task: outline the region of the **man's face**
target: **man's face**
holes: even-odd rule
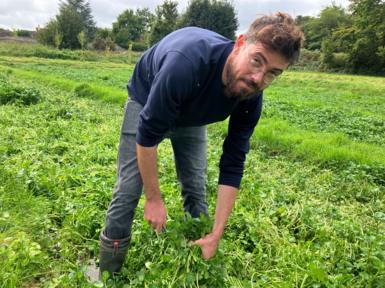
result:
[[[225,86],[225,94],[229,97],[236,97],[242,99],[246,99],[250,96],[255,94],[263,90],[269,86],[274,79],[278,76],[288,67],[289,63],[283,56],[276,52],[266,48],[259,42],[255,44],[247,43],[243,35],[240,35],[236,42],[233,50],[226,62],[222,76],[222,80]]]

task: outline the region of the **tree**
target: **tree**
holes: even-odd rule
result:
[[[171,0],[166,0],[162,5],[158,5],[156,9],[155,15],[155,20],[152,24],[151,32],[149,38],[150,45],[154,44],[160,40],[165,36],[173,31],[177,29],[177,20],[178,16],[177,7],[177,2],[169,1]]]
[[[31,38],[32,36],[32,31],[22,29],[18,29],[17,32],[16,31],[18,37],[26,37]]]
[[[62,38],[61,34],[59,32],[58,22],[54,19],[53,19],[48,22],[48,24],[43,28],[38,28],[37,31],[37,39],[39,43],[46,45],[50,45],[56,47],[57,49],[60,45]]]
[[[53,40],[55,48],[59,49],[60,45],[61,45],[62,39],[63,38],[61,34],[56,30],[54,36]]]
[[[380,0],[350,0],[350,6],[348,12],[334,4],[322,10],[318,18],[303,16],[297,17],[296,21],[302,28],[305,34],[305,48],[312,49],[321,49],[323,62],[328,68],[349,69],[356,72],[385,73],[385,2]]]
[[[147,7],[143,9],[138,9],[135,11],[132,9],[128,9],[126,10],[118,16],[117,21],[113,23],[112,35],[114,40],[118,45],[122,47],[127,48],[129,42],[143,41],[144,35],[149,29],[150,23],[153,16]]]
[[[95,36],[94,40],[92,44],[94,49],[99,50],[110,51],[115,49],[115,44],[112,39],[112,32],[110,29],[106,28],[98,28],[95,34]]]
[[[351,0],[350,10],[351,10],[353,17],[354,38],[352,48],[349,52],[349,58],[354,70],[359,71],[363,71],[363,70],[375,72],[385,73],[385,55],[384,51],[385,43],[385,2],[380,0]]]
[[[56,17],[57,23],[58,21],[59,32],[62,36],[62,42],[60,48],[65,48],[76,49],[81,47],[78,37],[79,33],[83,31],[85,32],[87,42],[93,38],[96,28],[95,23],[91,14],[91,9],[89,3],[84,0],[68,0],[65,2],[60,2],[59,13]]]
[[[61,48],[76,49],[80,49],[80,44],[78,38],[78,34],[85,29],[82,17],[73,7],[66,7],[60,9],[60,14],[56,16],[57,20],[59,33],[62,35],[62,41],[60,47]]]
[[[96,32],[95,33],[95,37],[99,37],[104,39],[108,37],[112,37],[112,31],[110,29],[106,28],[97,28]]]
[[[47,24],[46,28],[39,29],[38,36],[38,41],[44,44],[55,46],[60,42],[59,48],[64,48],[77,49],[84,45],[92,39],[96,30],[95,23],[91,14],[91,9],[89,3],[84,0],[68,0],[65,2],[60,2],[59,9],[59,14]],[[78,34],[84,31],[84,43],[80,44]]]
[[[180,27],[191,26],[195,26],[205,28],[216,32],[228,38],[233,39],[235,38],[235,32],[238,27],[238,19],[237,21],[235,10],[231,3],[226,0],[191,0],[188,7],[183,15],[181,20]]]
[[[305,35],[305,39],[304,48],[311,50],[320,50],[323,40],[330,37],[335,30],[345,27],[349,26],[351,22],[350,17],[342,7],[333,4],[325,8],[321,11],[319,17],[301,16],[297,16],[296,23],[300,26],[303,31]]]
[[[305,16],[299,15],[295,18],[295,22],[297,26],[298,25],[302,28],[310,21],[314,18],[310,16]]]
[[[94,20],[93,19],[91,8],[89,2],[86,2],[86,0],[65,0],[68,2],[61,2],[59,10],[69,8],[73,9],[80,15],[82,19],[82,23],[84,27],[84,31],[86,35],[87,42],[92,40],[96,31],[96,25]]]
[[[78,37],[77,37],[80,44],[82,51],[85,47],[86,43],[86,35],[84,31],[81,31],[78,35]]]

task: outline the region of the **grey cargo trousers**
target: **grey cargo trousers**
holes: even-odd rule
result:
[[[117,168],[117,181],[114,188],[113,197],[107,212],[104,235],[111,239],[123,239],[131,236],[131,229],[134,216],[134,212],[142,193],[143,184],[137,164],[136,147],[136,136],[138,125],[139,115],[143,107],[137,102],[132,100],[128,100],[125,107],[125,113],[122,127],[118,153]],[[171,139],[178,179],[181,185],[183,200],[184,210],[193,217],[199,217],[200,214],[208,214],[205,185],[206,180],[207,158],[207,130],[205,125],[200,127],[180,127],[171,131],[166,135]]]

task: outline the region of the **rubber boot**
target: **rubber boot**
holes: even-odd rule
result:
[[[99,265],[100,273],[99,278],[101,278],[104,271],[108,271],[112,278],[116,272],[117,273],[121,270],[129,245],[130,241],[130,237],[125,238],[116,240],[110,239],[105,236],[103,231],[100,236],[100,242]]]

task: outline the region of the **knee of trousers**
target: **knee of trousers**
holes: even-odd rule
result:
[[[182,191],[185,195],[187,193],[196,198],[203,198],[205,197],[206,185],[206,177],[196,177],[194,178],[189,178],[191,179],[185,178],[186,179],[181,178],[180,181]]]

